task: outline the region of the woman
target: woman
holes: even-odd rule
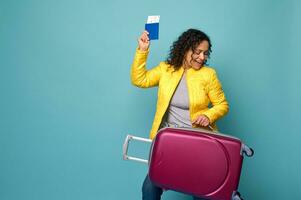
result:
[[[166,127],[211,127],[217,131],[215,122],[227,113],[229,109],[221,84],[217,77],[215,70],[205,65],[211,53],[211,42],[208,36],[204,32],[194,29],[189,29],[183,32],[171,47],[169,56],[165,62],[162,62],[157,66],[149,70],[146,69],[146,64],[150,43],[147,31],[144,31],[138,39],[138,46],[132,66],[131,71],[131,79],[133,84],[138,87],[147,88],[157,86],[159,87],[158,92],[157,108],[150,135],[150,139],[154,138],[159,128]],[[142,192],[143,200],[160,200],[163,191],[151,183],[147,175],[143,184]],[[193,197],[196,200],[200,198]]]

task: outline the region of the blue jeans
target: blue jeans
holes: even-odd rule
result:
[[[147,175],[144,181],[142,188],[142,200],[160,200],[163,193],[163,192],[162,188],[160,188],[154,185],[150,180],[148,175]],[[193,197],[193,200],[206,200],[198,197]]]

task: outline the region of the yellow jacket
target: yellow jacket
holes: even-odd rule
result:
[[[192,121],[200,115],[202,114],[207,116],[210,121],[210,125],[217,130],[215,122],[217,120],[226,114],[229,109],[228,103],[226,100],[221,84],[218,79],[215,70],[207,66],[203,66],[198,70],[191,68],[187,70],[186,76],[189,100],[190,117]],[[159,86],[158,91],[157,108],[149,138],[153,139],[157,133],[163,117],[169,106],[170,101],[177,86],[184,72],[184,68],[182,66],[179,70],[175,71],[173,67],[165,62],[162,62],[157,66],[149,70],[146,69],[146,64],[148,53],[148,51],[144,52],[137,49],[131,69],[131,78],[132,84],[138,87],[145,88]],[[212,106],[208,107],[211,102]]]

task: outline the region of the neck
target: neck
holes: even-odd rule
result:
[[[187,64],[184,60],[182,67],[184,68],[184,71],[186,71],[190,68],[192,67],[188,65]]]

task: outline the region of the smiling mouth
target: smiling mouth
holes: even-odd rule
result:
[[[202,60],[201,62],[199,62],[195,60],[193,61],[201,65],[203,64]]]

